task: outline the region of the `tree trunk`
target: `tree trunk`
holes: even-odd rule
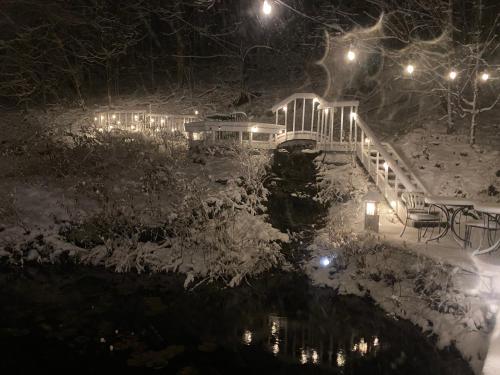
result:
[[[106,58],[106,78],[107,92],[108,106],[111,106],[112,102],[112,79],[111,64],[110,57]]]

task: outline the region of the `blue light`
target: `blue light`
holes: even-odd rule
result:
[[[327,257],[323,257],[320,259],[320,263],[323,267],[327,267],[330,263],[331,262],[329,258]]]

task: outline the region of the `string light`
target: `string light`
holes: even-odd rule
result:
[[[457,76],[457,72],[453,70],[451,71],[450,71],[448,76],[450,80],[455,80]]]
[[[270,15],[272,11],[272,7],[268,1],[266,0],[263,2],[262,11],[265,15]]]
[[[351,62],[355,60],[356,56],[355,52],[351,50],[349,50],[346,55],[348,61],[352,61]]]
[[[408,74],[412,74],[413,73],[415,68],[414,67],[412,64],[410,64],[406,66],[406,71]]]
[[[481,75],[481,80],[485,82],[486,81],[488,80],[490,76],[489,75],[487,72],[483,72]]]

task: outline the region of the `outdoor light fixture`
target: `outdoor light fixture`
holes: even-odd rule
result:
[[[320,259],[320,263],[322,267],[327,267],[331,262],[329,258],[327,257],[321,257]]]
[[[263,2],[262,11],[265,15],[270,15],[272,11],[272,7],[268,1],[266,0]]]
[[[282,107],[282,110],[285,112],[287,112],[287,106],[283,106],[285,107]]]
[[[377,233],[378,233],[379,229],[379,214],[378,205],[381,199],[380,194],[374,191],[369,191],[363,198],[365,205],[365,216],[364,229]]]
[[[358,119],[357,118],[357,114],[355,112],[351,112],[350,114],[350,118],[354,120]]]
[[[195,115],[198,115],[199,113],[198,109],[197,111],[196,109],[194,112]]]
[[[355,60],[356,56],[355,52],[351,50],[349,50],[346,55],[347,59],[347,60],[351,62]]]
[[[415,68],[414,67],[412,64],[410,64],[406,66],[406,71],[408,74],[412,74],[413,73]]]
[[[453,70],[451,72],[450,70],[449,76],[448,74],[450,80],[455,80],[457,76],[457,72]]]
[[[483,72],[481,75],[481,80],[485,82],[486,81],[490,78],[489,74],[487,72]]]

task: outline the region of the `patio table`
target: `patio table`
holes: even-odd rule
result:
[[[486,229],[490,230],[494,230],[495,231],[500,230],[500,205],[491,203],[475,203],[473,206],[476,211],[483,214],[487,215],[494,223],[495,227]],[[478,248],[474,250],[473,255],[479,255],[491,252],[500,249],[500,239],[499,239],[490,246],[484,249]]]
[[[442,232],[426,241],[427,242],[441,239],[451,230],[454,240],[462,242],[459,244],[465,244],[465,239],[456,231],[455,225],[457,216],[466,210],[471,208],[474,206],[474,202],[470,200],[461,198],[452,197],[430,196],[426,196],[424,199],[425,203],[429,205],[429,211],[432,207],[436,207],[442,211],[446,219],[446,226]]]

